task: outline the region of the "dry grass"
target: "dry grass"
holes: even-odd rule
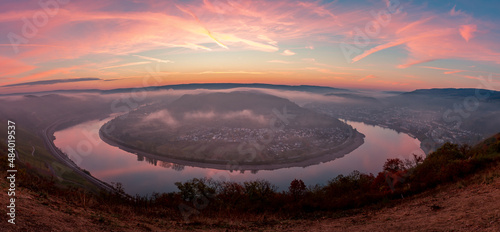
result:
[[[223,213],[216,215],[201,215],[192,217],[190,223],[167,218],[149,217],[135,212],[131,207],[119,206],[112,208],[99,208],[95,202],[87,202],[85,208],[82,201],[69,202],[61,197],[45,195],[23,188],[17,189],[17,217],[15,226],[8,224],[4,219],[0,224],[1,228],[8,229],[3,231],[411,231],[500,231],[500,164],[480,172],[459,182],[447,184],[412,197],[396,201],[394,205],[377,209],[367,207],[352,211],[346,211],[344,216],[327,214],[323,217],[303,219],[286,219],[274,214],[251,215]],[[1,179],[2,190],[0,194],[0,202],[8,202],[5,178]]]

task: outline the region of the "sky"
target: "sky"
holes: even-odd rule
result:
[[[455,0],[441,1],[370,0],[364,1],[308,1],[200,0],[167,1],[111,0],[90,1],[84,0],[1,0],[0,5],[0,93],[14,93],[68,89],[106,89],[190,83],[260,83],[302,85],[317,85],[344,88],[408,91],[425,88],[479,88],[500,90],[500,2]]]

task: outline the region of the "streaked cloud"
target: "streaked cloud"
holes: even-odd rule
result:
[[[173,62],[169,60],[165,60],[156,58],[143,56],[139,55],[133,55],[133,56],[143,59],[157,62],[164,63],[173,63]]]
[[[330,69],[314,67],[306,67],[307,70],[313,70],[321,73],[335,75],[350,75],[353,73],[344,72],[340,72],[334,71]]]
[[[400,45],[406,42],[406,40],[398,40],[396,41],[395,41],[380,45],[368,50],[367,50],[361,54],[353,58],[352,57],[352,62],[356,62],[376,52],[389,48]]]
[[[457,73],[464,72],[464,70],[453,70],[451,71],[447,71],[443,73],[445,74],[453,74]]]
[[[31,65],[25,63],[20,60],[15,59],[6,57],[1,57],[0,55],[0,77],[6,76],[15,75],[27,72],[32,70],[36,68],[35,66]]]
[[[451,69],[438,67],[426,66],[419,66],[422,68],[433,69],[438,70],[442,70],[444,71],[443,74],[454,74],[464,72],[468,71],[467,70]]]
[[[141,62],[135,62],[122,64],[110,66],[104,67],[99,69],[102,69],[100,70],[106,69],[110,69],[123,67],[139,65],[148,64],[151,62],[147,61],[143,61]]]
[[[63,83],[81,82],[88,81],[93,81],[102,80],[99,78],[76,78],[72,79],[61,79],[49,80],[37,81],[20,83],[7,85],[2,86],[2,87],[6,87],[25,86],[46,85],[49,85]]]
[[[248,74],[257,75],[264,74],[263,72],[259,72],[245,71],[204,71],[197,74]]]
[[[411,66],[412,66],[425,63],[431,62],[437,60],[435,59],[427,59],[425,60],[416,60],[410,61],[405,64],[401,64],[397,66],[397,67],[402,69],[407,68]]]
[[[293,62],[281,60],[270,60],[266,62],[273,63],[288,64],[294,63]]]
[[[228,49],[229,49],[225,44],[221,43],[218,39],[213,36],[211,32],[207,29],[195,14],[188,10],[178,5],[176,5],[176,7],[185,13],[186,13],[193,17],[200,25],[205,31],[206,35],[215,41],[216,43],[217,44],[223,48]]]
[[[208,47],[193,43],[186,42],[183,44],[173,44],[158,42],[154,42],[155,44],[160,46],[163,47],[181,47],[190,49],[195,50],[200,50],[213,51],[213,49],[209,48]]]
[[[16,83],[21,83],[24,81],[40,79],[57,75],[66,75],[83,66],[84,65],[79,65],[75,66],[65,67],[52,69],[45,71],[40,71],[33,73],[31,73],[19,78],[15,78],[14,80],[3,83],[2,84],[6,85],[10,85]]]
[[[358,82],[360,82],[370,79],[378,78],[374,75],[368,75],[360,79],[358,79]]]
[[[411,29],[417,26],[427,22],[435,17],[428,17],[423,19],[415,21],[399,29],[394,33],[399,34],[401,34],[400,33]]]

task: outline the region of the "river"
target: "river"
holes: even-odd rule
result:
[[[103,142],[98,135],[99,128],[112,118],[101,120],[88,121],[56,132],[54,144],[65,153],[80,167],[87,170],[95,177],[109,183],[114,182],[121,182],[126,192],[132,195],[150,195],[154,192],[170,192],[177,191],[174,182],[182,182],[195,178],[209,177],[218,180],[226,180],[240,182],[259,179],[265,179],[277,186],[279,190],[286,190],[293,179],[302,179],[306,185],[326,184],[331,179],[340,174],[348,174],[355,170],[365,173],[371,173],[375,175],[380,172],[385,161],[389,158],[410,158],[412,154],[420,155],[424,154],[420,147],[420,141],[406,134],[397,132],[391,129],[368,125],[360,122],[345,121],[350,125],[366,136],[363,144],[355,150],[343,157],[331,161],[305,167],[294,167],[271,170],[260,170],[256,172],[244,171],[246,172],[221,170],[207,168],[184,166],[172,163],[153,160],[127,152]]]

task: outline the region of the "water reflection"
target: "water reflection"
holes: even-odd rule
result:
[[[164,161],[159,161],[159,166],[165,168],[170,168],[176,171],[183,171],[185,167],[184,165],[177,164],[173,163],[163,162]]]
[[[165,168],[170,168],[176,171],[180,171],[184,170],[184,165],[177,164],[163,161],[148,157],[147,157],[137,154],[137,161],[144,161],[155,166],[157,166]]]
[[[260,179],[265,179],[276,185],[281,190],[286,190],[293,179],[301,179],[308,185],[323,184],[340,174],[348,174],[354,170],[366,173],[376,173],[380,171],[386,159],[391,158],[410,158],[411,154],[423,154],[419,141],[407,135],[390,129],[367,125],[363,123],[346,121],[352,126],[365,135],[365,143],[356,150],[341,158],[331,161],[306,167],[295,167],[272,170],[250,170],[232,171],[186,166],[170,162],[161,161],[127,152],[103,142],[98,135],[99,128],[110,119],[106,119],[102,121],[90,121],[55,133],[55,143],[60,149],[71,157],[78,153],[81,158],[77,164],[82,168],[89,170],[92,175],[107,182],[120,182],[125,186],[125,191],[132,195],[139,194],[143,195],[155,192],[166,192],[177,191],[174,183],[180,181],[186,181],[193,178],[208,177],[220,180],[227,180],[239,182]],[[81,144],[92,145],[82,152]]]

